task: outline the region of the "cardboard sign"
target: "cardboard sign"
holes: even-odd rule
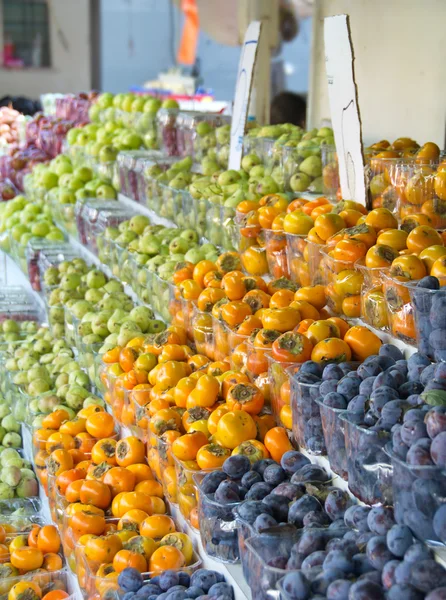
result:
[[[357,201],[365,206],[367,202],[367,190],[366,186],[360,115],[358,105],[353,63],[354,59],[349,27],[349,15],[338,15],[324,19],[324,32],[326,67],[331,115],[338,160],[341,191],[343,199]]]
[[[240,58],[235,92],[232,119],[230,144],[229,163],[228,168],[237,170],[240,169],[241,163],[244,137],[247,118],[253,79],[254,69],[262,26],[261,21],[253,21],[248,27],[245,36]]]

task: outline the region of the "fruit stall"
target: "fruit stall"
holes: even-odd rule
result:
[[[0,597],[9,600],[232,600],[445,600],[446,588],[446,160],[440,148],[428,140],[378,140],[365,149],[368,205],[342,197],[335,138],[331,127],[308,130],[289,124],[267,125],[250,120],[244,138],[240,169],[229,169],[231,117],[183,110],[173,99],[104,93],[57,97],[54,116],[36,115],[26,123],[26,144],[11,144],[0,160],[0,246],[3,264],[0,302]]]

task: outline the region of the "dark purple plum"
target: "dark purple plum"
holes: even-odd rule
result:
[[[410,546],[406,552],[404,556],[404,563],[413,563],[431,559],[432,555],[429,549],[423,544],[419,542],[416,542]]]
[[[446,543],[446,504],[444,504],[438,508],[434,515],[433,522],[433,527],[436,534],[440,540],[444,543]]]
[[[303,524],[304,528],[309,527],[314,528],[318,528],[326,526],[330,524],[330,519],[326,513],[321,511],[311,511],[305,515],[303,519]]]
[[[446,430],[446,407],[441,406],[437,406],[430,409],[427,413],[425,417],[425,421],[428,435],[432,440],[438,435]]]
[[[366,408],[366,404],[368,401],[368,397],[365,395],[360,394],[356,396],[348,403],[347,409],[352,412],[359,413],[364,413]]]
[[[274,460],[270,459],[262,459],[260,460],[255,462],[252,466],[252,470],[259,473],[262,477],[263,479],[263,474],[266,467],[272,464],[276,464]]]
[[[347,492],[345,492],[339,489],[334,489],[329,492],[325,501],[324,507],[326,512],[333,521],[334,521],[343,517],[347,508],[351,505],[351,499]]]
[[[289,509],[290,504],[288,499],[284,496],[279,496],[271,493],[262,500],[262,503],[269,508],[273,515],[275,519],[279,522],[287,522]]]
[[[329,481],[330,477],[328,473],[321,467],[317,465],[311,464],[307,464],[300,469],[295,473],[293,475],[291,479],[291,483],[301,483],[316,482],[325,483]]]
[[[382,587],[378,584],[374,582],[367,580],[360,580],[352,585],[349,591],[349,600],[383,600],[383,591]]]
[[[413,543],[413,538],[411,530],[405,525],[400,525],[396,524],[387,532],[386,539],[387,545],[390,551],[396,556],[402,558],[405,554],[408,549]]]
[[[327,542],[327,535],[324,530],[310,529],[304,531],[297,545],[298,551],[301,555],[308,556],[314,552],[320,550],[324,550]]]
[[[311,596],[311,587],[310,583],[303,573],[296,571],[287,574],[281,581],[282,587],[290,600],[308,600]]]
[[[221,483],[227,479],[227,477],[225,473],[221,471],[215,471],[210,473],[206,474],[201,483],[201,490],[206,494],[210,494],[215,493],[220,483]]]
[[[382,584],[386,590],[390,589],[394,585],[396,584],[395,575],[395,571],[400,563],[400,561],[392,559],[385,564],[382,570],[381,577]]]
[[[326,380],[331,379],[340,380],[344,375],[343,371],[339,365],[332,363],[327,365],[326,365],[323,371],[322,376],[322,380]]]
[[[215,493],[215,501],[224,504],[228,504],[238,502],[241,500],[239,486],[233,481],[228,480],[220,483]]]
[[[396,584],[388,592],[387,596],[388,600],[423,600],[424,596],[421,592],[417,591],[413,586],[409,585],[400,585]]]
[[[335,581],[340,579],[340,578],[344,577],[344,572],[334,568],[326,569],[324,567],[324,570],[312,580],[311,585],[312,592],[315,594],[321,594],[324,598],[330,584]]]
[[[386,535],[387,531],[395,524],[393,510],[391,507],[383,506],[378,506],[372,508],[368,515],[367,520],[368,525],[370,530],[371,531],[378,535]]]
[[[340,393],[336,392],[331,392],[324,396],[323,403],[327,406],[337,409],[347,409],[347,400],[345,396]]]
[[[288,521],[292,524],[299,528],[303,528],[303,520],[306,514],[312,511],[322,511],[322,506],[315,496],[305,495],[299,499],[292,503],[289,508],[288,517]]]
[[[282,467],[290,476],[292,475],[306,465],[312,463],[309,459],[301,453],[295,450],[291,450],[284,453],[281,459],[280,463]]]
[[[431,446],[431,456],[433,460],[436,465],[443,468],[446,467],[446,431],[443,431],[436,436],[433,440]]]
[[[331,583],[330,584],[327,589],[326,596],[327,600],[348,600],[349,596],[349,592],[352,582],[348,580],[344,579],[338,579]]]
[[[360,553],[353,555],[354,572],[356,575],[360,575],[375,570],[373,566],[366,555],[367,554]]]
[[[337,380],[333,379],[329,379],[322,382],[319,389],[319,392],[322,397],[324,397],[331,392],[336,392],[337,386],[338,385]]]
[[[287,479],[287,474],[283,468],[278,464],[273,465],[269,465],[264,471],[263,476],[264,481],[275,486],[279,485],[281,483]]]
[[[261,481],[253,484],[246,495],[246,499],[251,500],[261,500],[272,492],[274,488],[274,486],[265,482]]]
[[[234,455],[225,460],[222,469],[227,475],[229,477],[233,479],[240,479],[247,473],[251,470],[251,464],[248,457],[240,454]]]
[[[419,439],[427,437],[427,431],[425,423],[423,421],[415,420],[410,420],[403,423],[400,431],[402,440],[406,445],[410,447]]]
[[[367,556],[374,568],[381,571],[386,563],[394,558],[393,554],[391,552],[387,547],[386,538],[385,536],[376,536],[371,538],[367,544],[366,551]]]
[[[351,377],[347,375],[341,379],[338,383],[336,391],[340,394],[345,397],[346,400],[350,400],[359,393],[359,389],[361,382],[360,377],[356,376],[351,376]]]
[[[301,567],[304,573],[306,574],[312,569],[316,567],[322,567],[328,552],[320,550],[322,551],[316,551],[307,556],[304,560]]]
[[[272,514],[271,509],[267,507],[260,501],[252,501],[248,500],[241,504],[237,509],[238,515],[243,519],[249,523],[253,524],[258,516],[262,514],[267,513]]]
[[[427,593],[446,584],[446,571],[443,566],[432,559],[430,559],[411,564],[412,570],[411,568],[410,582],[416,589],[422,592]]]
[[[410,448],[406,456],[406,460],[409,465],[417,466],[432,465],[434,464],[431,457],[430,450],[432,442],[430,438],[421,438],[416,441]]]
[[[369,531],[369,528],[367,520],[370,511],[370,507],[358,505],[348,507],[344,515],[344,520],[346,525],[353,528],[357,529],[361,532]]]
[[[268,529],[277,525],[278,524],[274,517],[266,513],[261,513],[255,520],[253,526],[257,533],[259,533],[263,530]]]
[[[207,593],[213,585],[219,582],[219,573],[206,569],[200,569],[192,574],[190,580],[191,585],[198,587],[202,589]]]
[[[373,385],[375,377],[373,376],[367,376],[361,383],[359,389],[359,394],[362,395],[369,397],[371,394],[373,390]]]
[[[442,587],[434,590],[429,593],[425,598],[425,600],[446,600],[446,587]]]
[[[274,495],[279,496],[283,496],[287,498],[291,502],[299,498],[305,494],[305,488],[303,484],[295,484],[288,482],[283,482],[277,486],[274,490]]]
[[[335,569],[342,572],[346,575],[354,573],[355,567],[353,558],[344,552],[340,551],[330,551],[325,558],[323,565],[324,570],[329,569]]]
[[[134,568],[128,567],[123,570],[119,575],[118,579],[118,583],[121,588],[124,592],[135,592],[139,590],[143,585],[143,579],[141,574],[138,570]]]
[[[391,358],[395,361],[401,360],[404,359],[404,355],[403,355],[402,351],[392,344],[384,344],[380,347],[379,351],[379,355],[382,356],[386,356]]]
[[[248,489],[248,490],[256,483],[263,481],[262,476],[258,473],[255,471],[251,470],[242,477],[241,482],[242,486]]]

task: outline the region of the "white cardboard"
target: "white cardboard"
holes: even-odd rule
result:
[[[354,76],[354,57],[349,28],[349,15],[337,15],[325,18],[324,23],[325,58],[331,116],[338,159],[341,191],[343,199],[357,201],[365,206],[367,202],[367,196],[360,116],[357,100],[357,91]]]
[[[237,170],[240,169],[242,156],[243,144],[243,139],[245,131],[253,79],[254,69],[262,26],[261,21],[252,21],[246,30],[239,63],[232,116],[230,147],[228,168]]]

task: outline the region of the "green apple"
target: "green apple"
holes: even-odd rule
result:
[[[96,190],[96,194],[97,198],[108,199],[115,199],[116,197],[116,192],[114,188],[110,185],[106,184],[101,184]]]
[[[85,183],[86,183],[92,180],[93,176],[93,172],[92,171],[89,167],[83,166],[75,169],[73,173],[76,178],[81,181]]]
[[[118,152],[117,150],[114,146],[110,145],[105,145],[100,149],[98,157],[100,162],[103,163],[114,162],[116,159]]]
[[[179,105],[177,101],[173,99],[170,98],[165,100],[162,103],[161,108],[166,109],[179,109]]]

